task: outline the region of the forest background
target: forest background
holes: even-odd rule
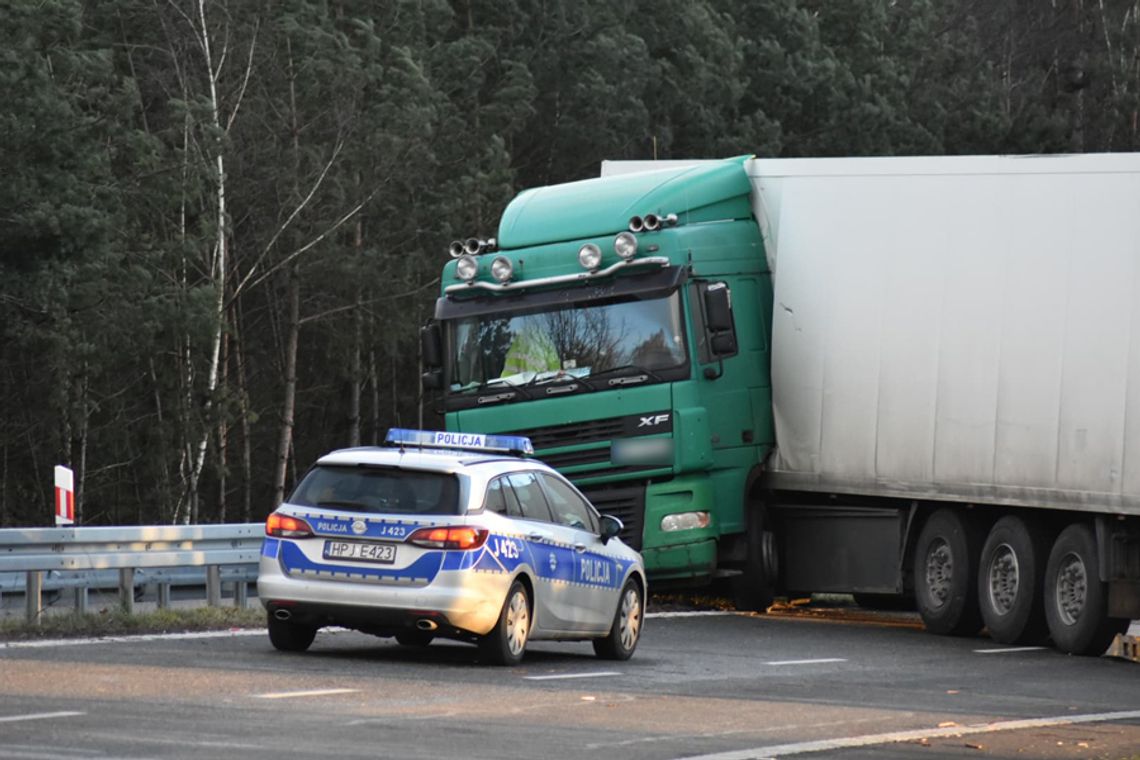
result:
[[[418,328],[431,313],[451,239],[494,236],[500,211],[519,189],[598,175],[600,160],[709,157],[1096,152],[1140,149],[1140,1],[1111,0],[25,0],[0,0],[0,527],[51,524],[53,465],[68,464],[76,472],[78,523],[242,522],[262,519],[317,455],[337,446],[375,443],[390,425],[415,426],[433,413],[419,393]]]

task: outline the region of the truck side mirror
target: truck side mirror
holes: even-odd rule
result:
[[[420,329],[421,353],[424,365],[433,370],[442,366],[442,337],[439,323],[431,320]]]
[[[442,376],[442,370],[438,368],[434,368],[423,372],[421,378],[421,382],[424,389],[431,390],[437,390],[443,387]]]
[[[730,291],[725,283],[711,283],[704,292],[706,326],[709,331],[714,334],[734,330],[731,306]]]
[[[710,283],[704,291],[704,315],[709,351],[712,357],[719,359],[737,354],[738,348],[731,303],[731,294],[727,285],[722,282]]]

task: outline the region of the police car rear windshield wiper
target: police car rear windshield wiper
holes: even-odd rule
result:
[[[360,510],[366,510],[371,509],[369,505],[361,502],[345,500],[322,500],[315,505],[321,508],[334,508],[339,507]]]
[[[615,375],[607,381],[610,386],[630,385],[642,383],[650,379],[660,382],[662,380],[661,376],[652,370],[635,364],[630,364],[614,367],[591,374],[590,379],[596,382],[602,377]]]

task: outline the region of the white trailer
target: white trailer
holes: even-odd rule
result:
[[[928,628],[950,634],[975,633],[984,623],[997,641],[1023,643],[1051,638],[1065,652],[1097,653],[1140,612],[1140,154],[801,159],[752,159],[745,165],[774,283],[771,366],[777,448],[768,463],[761,565],[791,591],[852,591],[867,600],[881,594],[912,594]],[[692,162],[606,162],[603,175]]]

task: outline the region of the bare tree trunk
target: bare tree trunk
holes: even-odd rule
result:
[[[215,210],[216,235],[210,270],[216,294],[214,314],[215,320],[206,385],[206,396],[203,407],[203,415],[206,421],[196,450],[191,481],[193,488],[192,508],[187,515],[190,522],[198,521],[197,494],[198,484],[204,465],[211,433],[208,420],[213,410],[214,395],[218,385],[221,347],[225,319],[226,281],[228,266],[228,238],[224,152],[219,141],[215,146],[214,165],[216,177]],[[223,130],[218,88],[218,72],[215,67],[211,50],[211,37],[206,18],[206,0],[198,0],[198,13],[200,40],[208,77],[210,121],[217,134],[222,134]]]
[[[282,404],[282,414],[274,479],[274,507],[283,502],[288,465],[291,452],[295,418],[295,401],[297,378],[297,357],[300,327],[300,284],[295,272],[291,268],[288,284],[288,318],[284,365],[284,396]]]
[[[6,442],[2,450],[2,456],[0,456],[0,527],[6,526],[7,522],[8,509],[7,505],[9,462],[8,456],[9,448]]]
[[[371,445],[379,445],[381,439],[380,424],[380,398],[377,362],[375,350],[369,349],[369,382],[371,390]]]
[[[252,467],[251,442],[250,407],[244,353],[241,332],[235,332],[235,355],[237,375],[239,412],[242,436],[242,521],[248,522],[252,519],[251,510]],[[235,312],[232,322],[235,327],[241,323]]]
[[[217,428],[218,446],[217,462],[218,496],[217,521],[225,524],[227,508],[228,430],[227,415],[221,414],[218,418]],[[222,349],[220,388],[224,391],[228,386],[230,342],[230,334],[226,333],[223,340]]]
[[[355,307],[353,315],[354,334],[350,366],[349,404],[348,413],[349,422],[348,441],[349,446],[359,446],[361,441],[361,400],[363,381],[362,373],[363,331],[363,287],[361,283],[362,278],[357,276],[355,287]],[[363,222],[358,218],[354,225],[354,260],[358,262],[362,259],[363,239]]]
[[[82,526],[85,499],[87,468],[87,457],[89,434],[90,406],[89,401],[89,376],[85,365],[82,377],[77,382],[79,414],[78,426],[79,428],[77,457],[74,488],[74,501],[75,507],[74,524]]]

